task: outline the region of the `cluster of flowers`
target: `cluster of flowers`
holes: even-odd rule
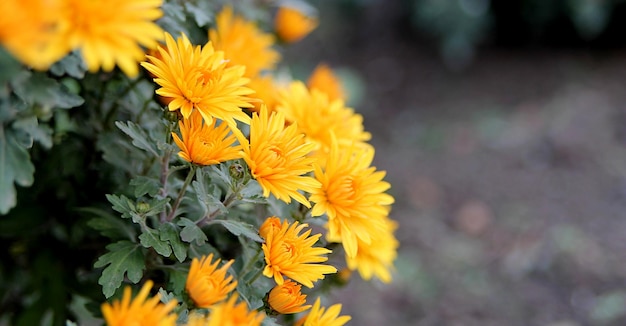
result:
[[[169,111],[178,112],[179,130],[171,135],[180,149],[179,157],[195,166],[205,166],[243,158],[266,198],[271,195],[287,204],[294,200],[306,208],[311,217],[326,216],[326,240],[342,244],[348,269],[358,271],[366,281],[375,277],[384,282],[390,282],[398,243],[394,235],[396,223],[388,217],[394,198],[385,193],[391,185],[384,181],[385,173],[371,166],[375,150],[369,143],[371,135],[363,129],[362,116],[345,105],[346,95],[339,80],[328,66],[319,65],[306,83],[299,80],[279,81],[274,74],[281,55],[274,49],[275,35],[263,31],[255,23],[235,14],[231,7],[224,7],[217,16],[204,45],[193,45],[186,35],[172,36],[153,22],[162,15],[161,0],[60,0],[54,1],[25,0],[21,1],[0,1],[0,11],[15,13],[0,21],[0,43],[16,57],[36,69],[45,69],[70,51],[80,49],[89,71],[110,70],[116,65],[131,78],[138,74],[138,61],[159,87],[155,92]],[[287,314],[309,311],[298,323],[305,325],[344,325],[351,317],[340,315],[341,304],[322,309],[319,297],[313,306],[306,304],[306,296],[301,293],[301,285],[311,288],[326,274],[337,273],[337,268],[324,264],[331,250],[314,246],[322,234],[312,235],[307,223],[291,222],[272,215],[259,228],[266,265],[262,274],[275,280],[277,286],[268,293],[267,301],[273,312]],[[237,294],[231,294],[238,282],[226,273],[233,260],[218,268],[221,260],[209,255],[192,261],[186,284],[186,291],[195,307],[209,309],[209,315],[191,314],[187,325],[259,325],[265,314],[248,310],[245,302],[237,303]],[[101,305],[108,325],[122,325],[132,321],[141,321],[145,324],[174,325],[177,317],[171,312],[177,305],[175,300],[160,304],[159,295],[147,298],[153,284],[148,281],[133,300],[127,287],[121,300]],[[317,26],[316,19],[284,6],[275,16],[275,32],[285,42],[298,41]],[[4,26],[15,26],[13,19],[34,27],[8,33]],[[146,56],[144,48],[151,49]]]

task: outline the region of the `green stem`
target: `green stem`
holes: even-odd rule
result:
[[[262,268],[257,271],[257,272],[250,280],[245,283],[249,284],[253,284],[262,274],[263,270],[263,268]]]
[[[172,208],[171,212],[169,214],[166,219],[166,221],[170,221],[174,218],[175,214],[176,211],[184,195],[187,188],[191,182],[195,174],[196,166],[192,165],[183,185],[180,190]]]
[[[238,281],[242,279],[245,275],[249,273],[249,269],[255,264],[260,255],[262,251],[262,247],[260,246],[259,246],[255,254],[251,259],[247,261],[245,266],[244,266],[239,274],[238,279]]]
[[[243,186],[240,186],[235,189],[233,193],[229,194],[225,199],[223,203],[223,204],[226,208],[230,208],[235,202],[239,193],[243,188]],[[208,222],[212,220],[217,216],[218,216],[220,212],[220,211],[219,207],[213,211],[197,221],[196,224],[200,226],[207,224]]]

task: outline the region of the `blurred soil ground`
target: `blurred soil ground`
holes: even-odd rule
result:
[[[398,24],[401,8],[392,1],[377,1],[350,18],[328,6],[320,6],[322,21],[319,29],[303,41],[287,48],[286,58],[308,72],[321,60],[362,80],[362,95],[352,104],[364,116],[365,129],[372,132],[376,167],[387,172],[396,201],[390,216],[400,223],[396,235],[401,243],[393,284],[362,281],[357,274],[347,287],[335,293],[333,300],[343,303],[343,312],[352,315],[351,325],[546,325],[551,326],[626,325],[626,50],[595,52],[578,49],[532,48],[521,49],[481,48],[472,64],[459,72],[447,69],[435,50],[403,34]]]

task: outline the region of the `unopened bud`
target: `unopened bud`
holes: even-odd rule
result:
[[[245,174],[244,168],[241,164],[235,163],[230,166],[229,171],[230,176],[235,179],[242,179]]]
[[[138,202],[136,208],[137,206],[137,212],[140,213],[144,213],[150,210],[150,204],[145,202]]]

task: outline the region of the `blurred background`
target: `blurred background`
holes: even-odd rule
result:
[[[626,69],[626,2],[604,0],[319,0],[310,2],[319,9],[321,23],[317,30],[302,41],[286,48],[285,58],[306,76],[320,60],[330,64],[344,80],[351,93],[350,105],[363,115],[366,129],[374,135],[371,142],[376,148],[375,166],[386,171],[396,200],[391,215],[400,225],[396,234],[401,244],[394,281],[389,285],[361,281],[357,274],[348,286],[333,295],[343,303],[343,311],[353,316],[352,325],[546,325],[551,326],[626,325]]]

